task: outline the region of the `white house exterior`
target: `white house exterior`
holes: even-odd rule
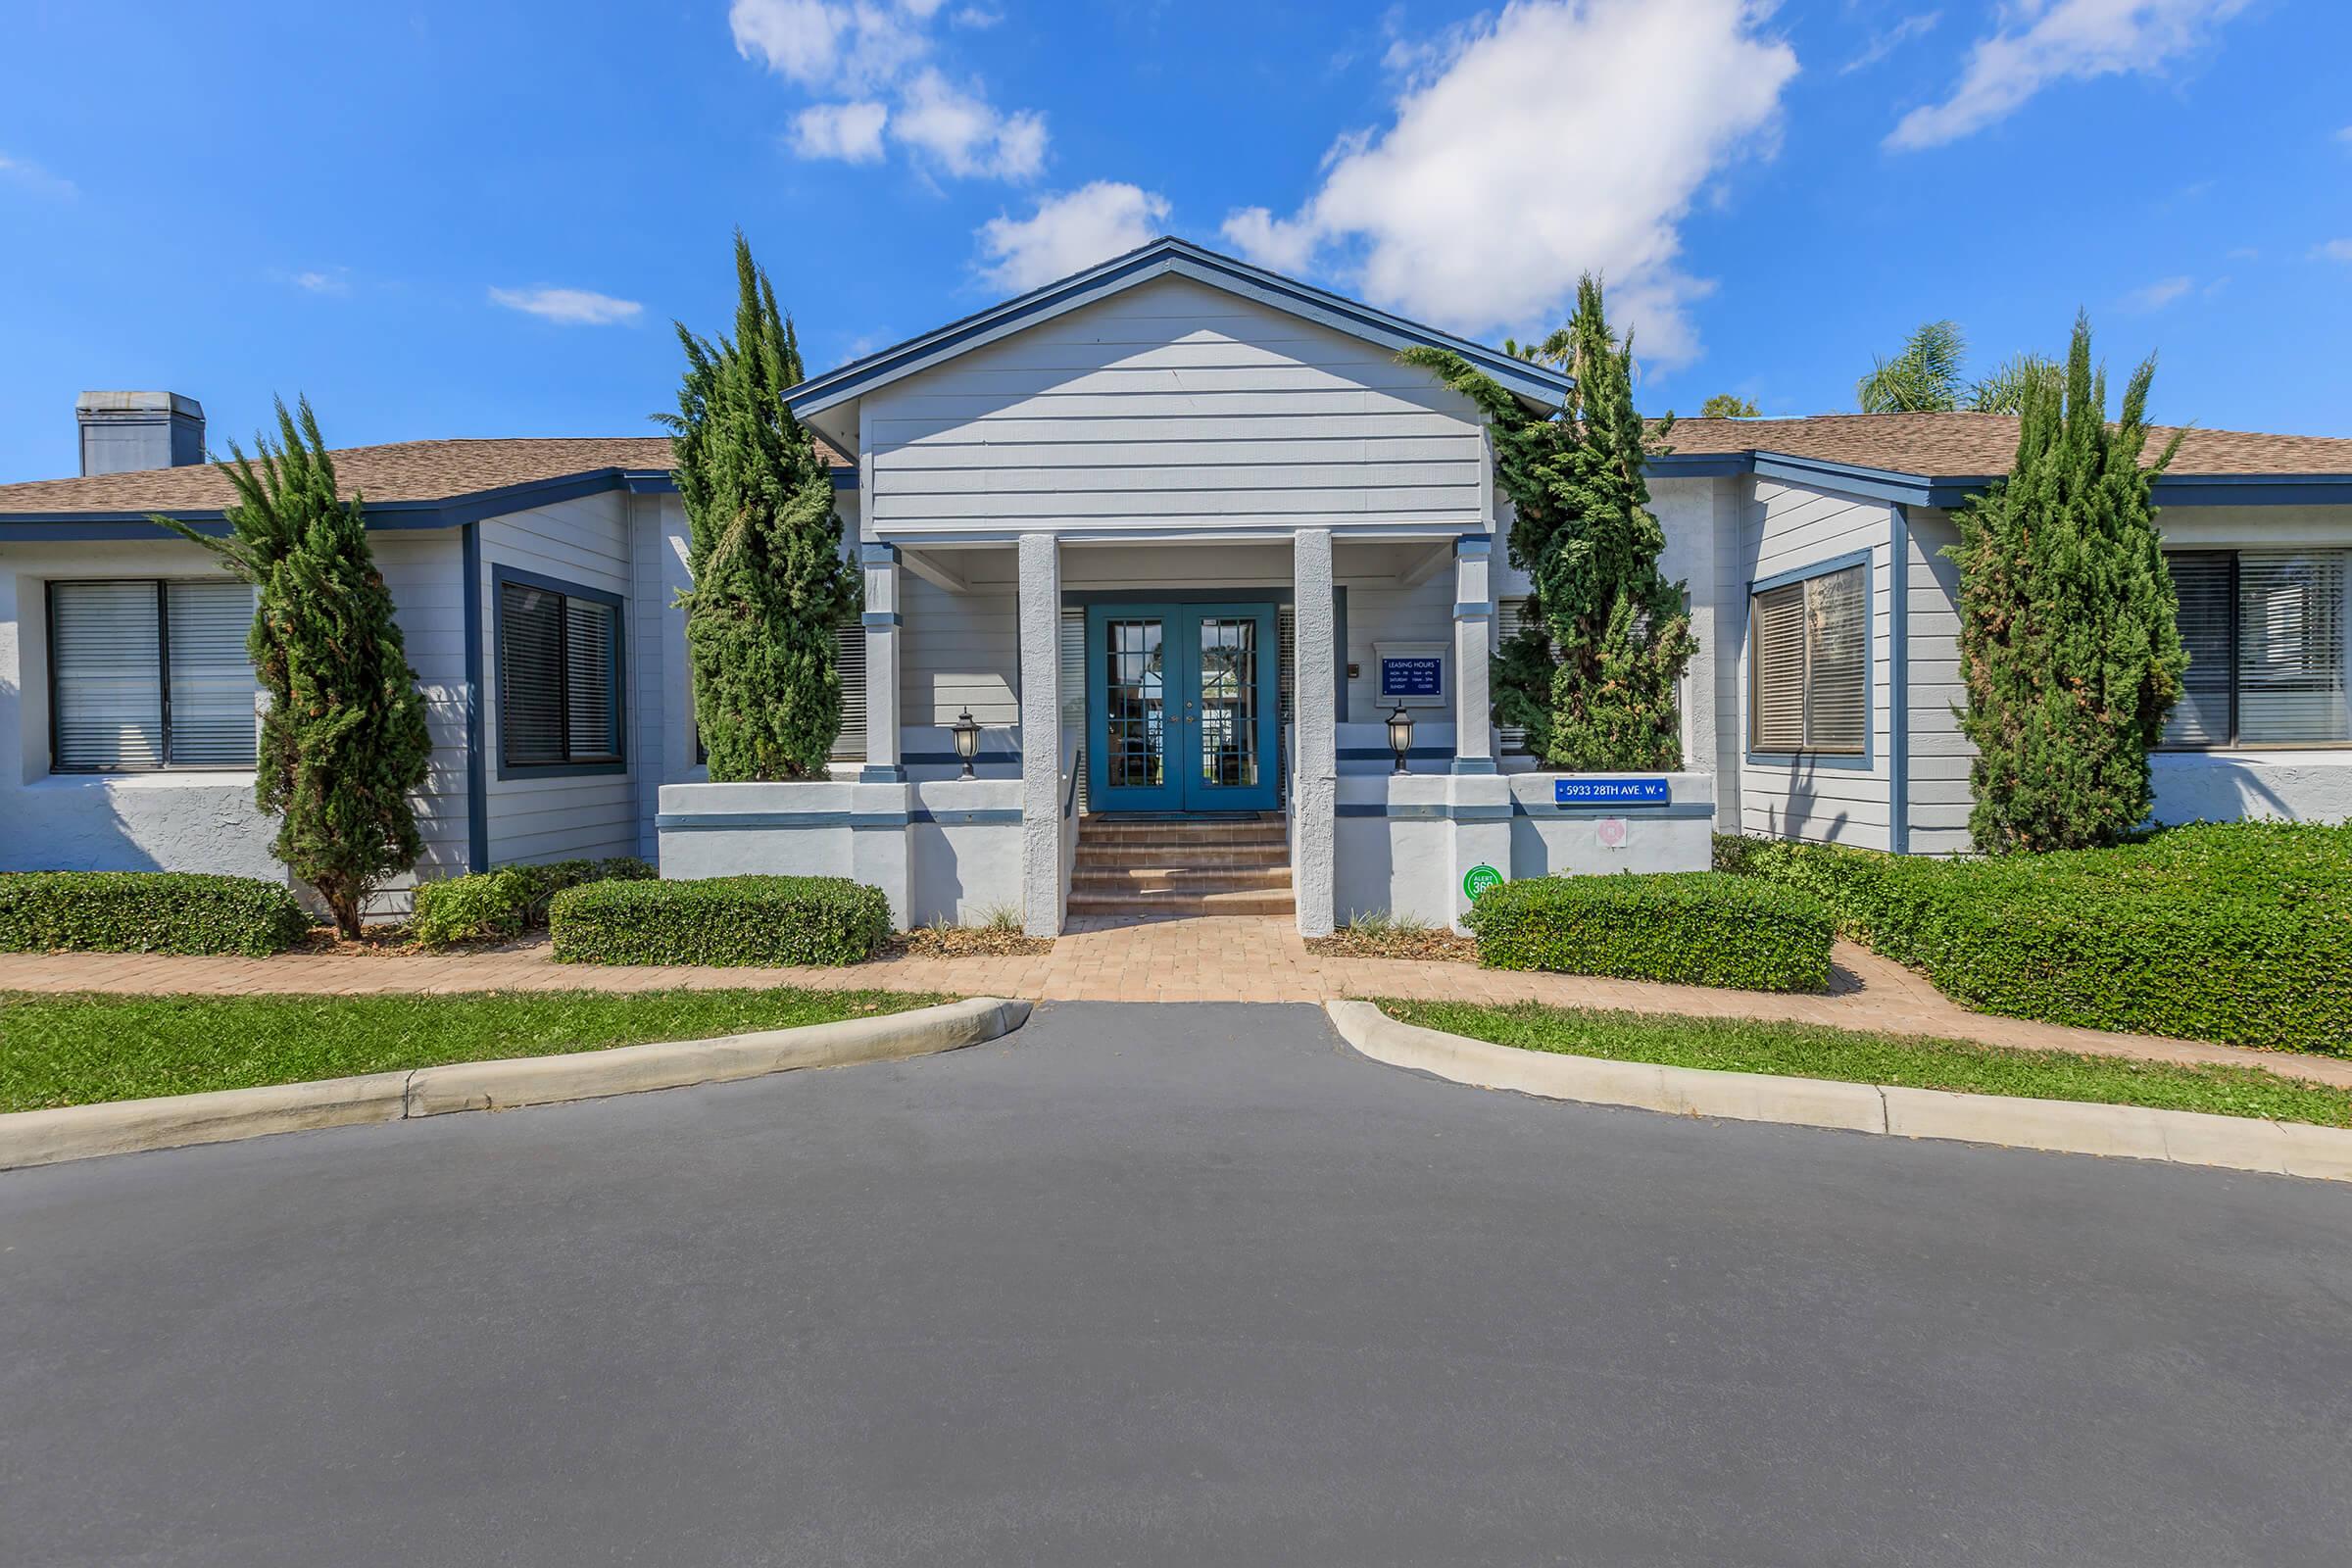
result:
[[[419,442],[338,453],[340,479],[361,493],[433,721],[436,766],[421,800],[428,878],[513,861],[639,854],[674,877],[751,870],[834,871],[880,885],[907,924],[1015,906],[1032,932],[1116,910],[1290,910],[1310,935],[1375,908],[1452,919],[1467,876],[1703,866],[1714,826],[1929,853],[1966,848],[1968,748],[1958,735],[1950,508],[2007,466],[2015,422],[1968,415],[1685,421],[1650,474],[1671,574],[1687,579],[1700,651],[1683,686],[1686,772],[1644,779],[1569,780],[1538,771],[1488,719],[1487,659],[1526,589],[1505,559],[1509,518],[1475,407],[1396,356],[1412,343],[1452,347],[1537,408],[1557,404],[1558,375],[1178,241],[1168,239],[803,384],[790,401],[838,456],[836,493],[866,594],[861,623],[842,633],[848,720],[830,783],[710,786],[698,761],[676,592],[686,584],[685,522],[664,439]],[[143,520],[156,511],[217,527],[227,486],[193,459],[188,400],[113,393],[84,399],[85,476],[0,487],[0,869],[171,867],[282,876],[253,805],[239,606],[207,554]],[[2351,814],[2352,441],[2195,432],[2157,490],[2198,671],[2158,771],[2160,818]],[[950,729],[965,711],[982,728],[976,777],[961,779]],[[1385,720],[1401,706],[1414,722],[1408,772],[1396,772]]]

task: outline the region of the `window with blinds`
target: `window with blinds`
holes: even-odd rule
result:
[[[2347,699],[2347,666],[2352,659],[2352,551],[2205,551],[2167,553],[2178,601],[2180,640],[2190,660],[2181,697],[2168,718],[2161,743],[2169,749],[2197,749],[2245,745],[2335,745],[2352,743],[2352,706]]]
[[[1865,755],[1869,733],[1870,631],[1867,615],[1867,564],[1857,564],[1752,595],[1750,616],[1750,749],[1756,753]]]
[[[251,587],[232,578],[178,581],[129,580],[50,583],[48,591],[53,769],[60,771],[251,768],[257,756],[257,683],[246,649],[256,605]]]
[[[1523,597],[1496,600],[1493,648],[1497,656],[1529,626],[1526,610],[1527,602]],[[1531,756],[1528,733],[1524,727],[1496,724],[1494,732],[1499,753],[1504,756]]]
[[[510,768],[617,766],[622,762],[622,689],[620,608],[616,601],[568,593],[530,582],[503,578],[498,584],[499,715],[502,763]]]

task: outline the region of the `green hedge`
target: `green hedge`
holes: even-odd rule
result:
[[[1779,992],[1827,990],[1831,976],[1832,919],[1816,898],[1756,880],[1713,872],[1545,877],[1507,882],[1481,895],[1465,918],[1477,938],[1482,965]]]
[[[1903,858],[1838,847],[1754,842],[1719,846],[1718,863],[1736,865],[1751,878],[1817,895],[1832,906],[1840,928],[1886,956],[1921,968],[1946,996],[1980,1010],[2069,1025],[2352,1055],[2352,827],[2244,822],[2165,829],[2112,850],[1963,860]]]
[[[546,922],[548,905],[555,894],[567,888],[600,880],[644,880],[654,878],[654,867],[638,858],[622,857],[603,860],[573,859],[543,864],[518,864],[419,885],[416,892],[410,933],[418,942],[434,948],[469,941],[510,939]]]
[[[555,956],[563,961],[722,965],[849,964],[869,958],[892,931],[891,914],[882,891],[842,878],[749,875],[686,881],[612,881],[592,883],[557,894],[549,909]]]
[[[284,885],[252,878],[180,872],[36,872],[0,874],[0,952],[86,951],[262,956],[282,952],[308,933],[314,919]]]

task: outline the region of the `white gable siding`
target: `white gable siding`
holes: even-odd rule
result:
[[[1741,515],[1740,558],[1746,567],[1730,619],[1740,649],[1739,825],[1747,833],[1888,848],[1890,823],[1889,642],[1892,580],[1889,557],[1890,508],[1886,505],[1759,478],[1751,482]],[[1863,551],[1869,553],[1872,660],[1870,740],[1867,759],[1799,759],[1792,761],[1755,760],[1745,750],[1748,734],[1747,591],[1753,582]]]
[[[490,857],[493,864],[637,854],[643,839],[634,770],[646,719],[642,683],[635,671],[646,651],[640,647],[642,625],[631,613],[640,564],[631,542],[631,497],[616,490],[486,520],[480,526],[486,767]],[[502,565],[623,597],[624,745],[633,764],[631,772],[500,778],[496,567]]]
[[[1476,527],[1484,514],[1481,423],[1470,403],[1379,347],[1191,281],[1171,276],[1049,321],[868,395],[859,416],[869,459],[865,521],[869,538],[1049,527],[1061,531],[1206,526],[1318,526],[1400,521]]]

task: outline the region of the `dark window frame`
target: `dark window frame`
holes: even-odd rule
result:
[[[1765,765],[1804,762],[1819,766],[1868,771],[1875,766],[1878,645],[1876,615],[1876,560],[1871,551],[1859,551],[1749,582],[1745,610],[1745,760]],[[1860,592],[1856,601],[1863,654],[1859,746],[1852,749],[1829,749],[1810,746],[1767,749],[1759,744],[1761,726],[1759,707],[1763,693],[1759,617],[1755,610],[1760,596],[1847,571],[1859,571]],[[1805,730],[1811,732],[1812,665],[1809,645],[1804,675]]]
[[[623,775],[629,771],[627,717],[626,601],[622,595],[494,563],[492,569],[493,665],[498,707],[498,775],[499,780]],[[613,613],[611,661],[613,754],[610,759],[516,761],[510,760],[506,652],[507,616],[505,589],[511,584],[607,608]],[[568,714],[567,617],[558,606],[557,710]],[[568,753],[568,733],[563,741]]]
[[[189,763],[172,761],[172,683],[169,590],[172,583],[210,583],[213,579],[202,577],[129,577],[52,578],[43,582],[43,598],[50,775],[56,776],[92,777],[168,772],[234,774],[254,772],[259,763],[257,711],[254,760],[228,763]],[[158,620],[158,654],[161,759],[155,765],[123,764],[77,766],[63,762],[57,645],[56,590],[60,587],[96,585],[117,586],[126,583],[145,583],[154,589]]]
[[[2165,754],[2191,756],[2227,752],[2255,751],[2304,752],[2352,750],[2352,741],[2249,741],[2242,739],[2243,659],[2242,555],[2248,553],[2243,547],[2184,547],[2163,552],[2169,572],[2173,558],[2180,556],[2226,557],[2229,563],[2226,636],[2229,648],[2228,735],[2224,739],[2200,743],[2168,743],[2160,736],[2152,751]],[[2348,554],[2341,546],[2317,545],[2309,548],[2313,554]],[[2260,555],[2294,548],[2290,545],[2262,547],[2251,552]]]

